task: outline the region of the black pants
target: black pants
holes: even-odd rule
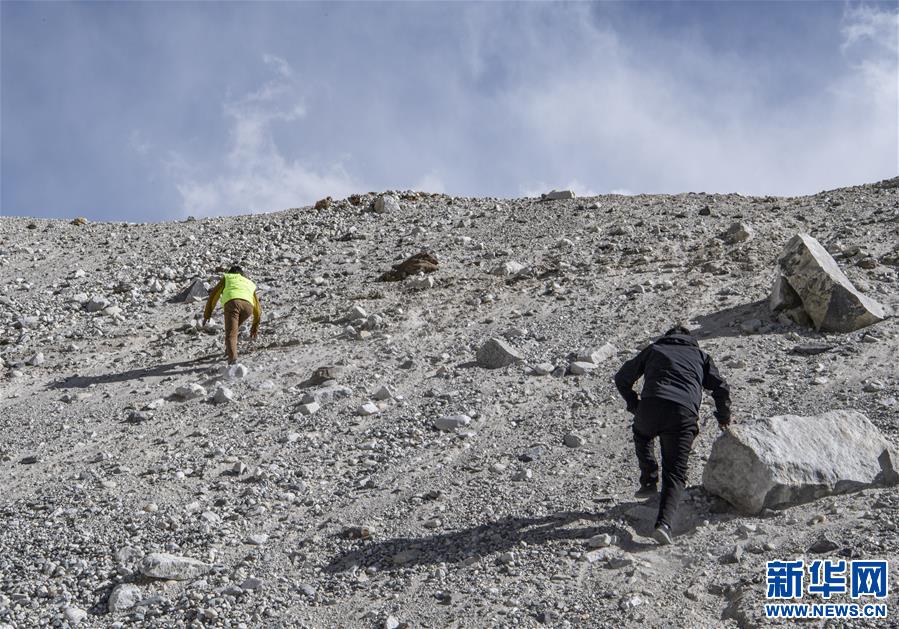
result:
[[[640,401],[633,427],[634,444],[641,474],[640,481],[642,485],[657,484],[659,467],[654,455],[653,439],[658,436],[661,445],[662,463],[662,487],[657,524],[664,524],[671,527],[685,485],[690,451],[694,440],[698,433],[697,416],[692,410],[673,402],[656,398],[645,398]]]

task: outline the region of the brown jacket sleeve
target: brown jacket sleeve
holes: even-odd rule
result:
[[[251,332],[255,332],[258,328],[261,318],[262,309],[257,295],[254,291],[253,300],[253,322]]]
[[[224,288],[224,278],[222,278],[217,285],[213,288],[208,297],[204,312],[204,320],[210,319]]]

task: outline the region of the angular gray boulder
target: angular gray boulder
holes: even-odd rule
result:
[[[840,269],[836,262],[818,241],[806,234],[797,234],[786,245],[779,259],[779,275],[775,281],[769,302],[771,310],[776,313],[784,312],[790,318],[800,324],[806,324],[803,314],[807,316],[816,329],[831,332],[850,332],[881,321],[888,316],[883,306],[858,291]]]
[[[783,415],[733,426],[719,436],[714,444],[703,474],[703,484],[707,491],[724,499],[742,512],[757,513],[764,508],[782,508],[810,501],[826,495],[851,492],[875,485],[894,485],[899,483],[899,459],[881,433],[862,413],[851,410],[838,410],[812,416]]]
[[[556,190],[554,189],[547,193],[543,193],[541,196],[542,199],[547,201],[560,200],[565,200],[572,199],[576,198],[576,194],[570,190]]]
[[[476,357],[478,365],[485,368],[492,369],[501,368],[523,360],[523,356],[517,351],[502,339],[493,337],[487,340],[480,348],[477,353]]]
[[[204,282],[198,278],[194,278],[192,282],[174,297],[173,296],[172,302],[177,303],[191,303],[204,300],[208,297],[208,292],[205,287]]]

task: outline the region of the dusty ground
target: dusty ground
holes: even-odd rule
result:
[[[828,336],[773,320],[765,302],[781,247],[796,232],[810,233],[827,247],[857,286],[887,306],[899,306],[899,188],[867,185],[797,198],[750,198],[737,195],[609,196],[558,201],[475,199],[419,194],[400,194],[400,212],[374,213],[367,208],[375,196],[271,214],[159,224],[105,224],[0,218],[0,353],[6,366],[0,386],[0,627],[59,626],[86,610],[81,626],[144,626],[467,627],[762,627],[766,560],[800,557],[823,535],[838,545],[827,557],[891,558],[891,617],[899,619],[899,498],[895,489],[872,489],[752,517],[741,517],[700,487],[701,469],[718,431],[707,399],[673,547],[658,547],[649,537],[655,509],[633,498],[637,475],[627,415],[610,379],[621,362],[676,321],[688,321],[733,387],[734,419],[851,407],[866,413],[893,444],[899,444],[899,320],[894,318],[856,333]],[[232,262],[240,262],[259,287],[265,315],[258,342],[240,341],[247,377],[222,381],[222,327],[198,330],[202,305],[168,301],[195,276],[213,283]],[[210,574],[192,581],[160,581],[137,574],[138,559],[150,552],[168,552],[214,564]],[[391,265],[425,248],[440,260],[433,288],[373,281]],[[544,362],[565,367],[571,354],[608,343],[619,352],[585,376],[535,376],[529,367]],[[315,368],[335,364],[336,384],[350,389],[307,416],[299,410]],[[504,369],[486,370],[473,363],[477,348],[489,336],[504,336],[527,360]],[[176,388],[197,382],[212,396],[218,381],[235,395],[231,403],[174,399]],[[131,610],[108,613],[108,594],[121,582],[136,583],[144,600]],[[448,413],[466,413],[474,421],[457,433],[437,431],[432,421]],[[737,220],[752,226],[753,238],[731,246],[716,237]],[[364,334],[348,332],[345,316],[356,305],[369,314]],[[527,277],[494,276],[491,271],[506,260],[533,267]],[[595,552],[586,541],[601,532],[614,536],[612,547]],[[107,309],[89,313],[82,304],[96,295],[109,301]],[[810,342],[831,347],[812,357],[792,350]],[[376,400],[379,413],[360,417],[357,408]],[[580,448],[563,445],[569,432],[584,438]],[[378,402],[374,394],[384,384],[394,396]]]

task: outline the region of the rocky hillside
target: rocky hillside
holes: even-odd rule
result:
[[[852,333],[822,334],[769,312],[768,299],[781,250],[796,233],[808,233],[825,246],[857,288],[890,310],[899,306],[899,180],[790,198],[698,194],[502,200],[413,193],[358,196],[275,213],[159,224],[102,223],[0,218],[0,352],[3,374],[0,383],[0,627],[62,626],[379,627],[764,627],[765,561],[803,556],[827,545],[831,557],[892,559],[890,611],[899,615],[899,498],[895,488],[873,488],[746,517],[702,489],[702,470],[718,432],[706,400],[674,546],[660,548],[650,537],[655,507],[632,497],[638,483],[629,416],[610,379],[621,363],[676,321],[690,326],[732,385],[734,421],[845,409],[864,413],[892,445],[899,445],[899,320],[891,318]],[[202,303],[172,301],[197,277],[210,286],[236,261],[259,286],[264,315],[258,341],[241,338],[240,367],[224,367],[220,308],[207,328],[201,326]],[[376,282],[383,272],[423,249],[437,258],[437,271],[395,282]],[[483,344],[492,337],[504,341],[490,356],[507,366],[486,370]]]

